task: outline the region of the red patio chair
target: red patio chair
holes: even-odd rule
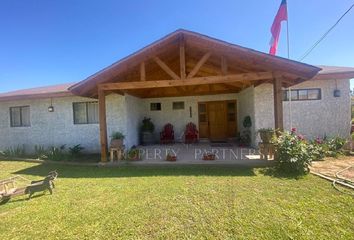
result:
[[[160,143],[163,144],[173,143],[174,141],[174,134],[173,125],[169,123],[165,125],[162,132],[160,132]]]
[[[190,143],[194,143],[198,142],[198,137],[199,133],[197,129],[195,124],[191,122],[186,125],[185,136],[185,143],[190,144]]]

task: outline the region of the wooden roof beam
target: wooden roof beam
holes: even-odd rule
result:
[[[170,76],[175,80],[177,80],[181,78],[172,70],[159,58],[157,57],[155,57],[153,58],[156,63]]]
[[[197,73],[204,63],[207,61],[211,54],[211,52],[207,52],[207,53],[203,55],[203,56],[198,62],[192,70],[188,75],[187,78],[193,78]]]
[[[179,55],[180,53],[180,77],[181,79],[185,79],[186,77],[186,69],[185,52],[185,43],[183,35],[181,35],[180,40]]]
[[[99,89],[104,90],[118,90],[141,89],[159,88],[172,87],[186,86],[199,85],[212,84],[227,83],[249,81],[251,82],[254,81],[270,79],[273,77],[271,72],[255,72],[253,73],[232,74],[223,76],[218,76],[200,77],[182,80],[181,79],[177,80],[166,80],[148,81],[140,82],[142,81],[130,82],[106,83],[98,85]]]

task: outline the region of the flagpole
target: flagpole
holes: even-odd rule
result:
[[[286,20],[287,24],[287,51],[288,59],[290,59],[290,55],[289,32],[289,19],[288,4],[288,0],[286,5],[287,9],[287,22]],[[289,117],[290,127],[290,131],[292,128],[292,112],[291,95],[291,87],[288,88],[289,94]]]

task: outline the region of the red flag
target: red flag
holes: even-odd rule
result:
[[[275,55],[277,50],[279,37],[281,29],[281,22],[283,21],[287,21],[288,19],[287,8],[287,4],[286,0],[282,0],[281,4],[273,23],[271,29],[272,37],[270,43],[270,49],[269,54],[274,55]]]

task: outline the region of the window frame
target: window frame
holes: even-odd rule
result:
[[[162,111],[162,106],[161,102],[151,102],[150,105],[150,111]],[[156,109],[152,109],[153,104],[159,104],[160,108],[159,106],[159,110],[158,108]]]
[[[172,104],[172,110],[184,110],[185,108],[185,102],[183,101],[173,101]],[[181,104],[184,106],[181,108],[175,108],[175,103],[178,107],[180,103]]]
[[[98,107],[98,101],[84,101],[82,102],[74,102],[72,103],[73,115],[73,121],[74,125],[78,125],[95,124],[99,124],[99,117],[97,122],[88,122],[89,117],[88,114],[88,104],[92,103],[96,103]],[[86,121],[83,123],[77,123],[75,120],[75,104],[82,104],[84,103],[85,105],[86,117]]]
[[[31,127],[31,120],[30,105],[22,105],[24,106],[19,106],[9,107],[10,121],[10,127]],[[13,125],[13,122],[12,109],[15,109],[18,108],[20,109],[20,125]],[[29,125],[25,125],[23,124],[22,109],[28,107],[29,109]]]
[[[289,93],[289,90],[283,90],[283,101],[285,102],[289,102],[289,98],[291,98],[293,94],[293,92],[296,92],[296,95],[297,99],[291,99],[292,103],[294,101],[309,101],[322,100],[322,89],[320,88],[305,88],[301,89],[291,89],[291,94],[287,94]],[[319,95],[318,98],[314,99],[309,98],[309,91],[311,91],[312,90],[318,90]],[[300,99],[299,96],[300,96],[299,93],[301,91],[306,91],[307,95],[307,98],[305,99]]]

